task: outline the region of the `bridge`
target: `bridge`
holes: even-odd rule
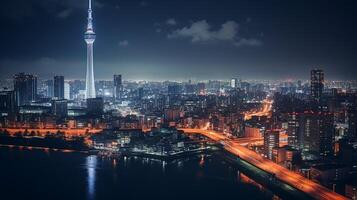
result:
[[[269,173],[274,174],[276,179],[285,183],[299,190],[316,199],[327,200],[347,200],[347,198],[328,189],[323,186],[308,179],[277,164],[270,160],[265,158],[253,151],[245,147],[245,144],[252,142],[259,142],[259,138],[246,139],[248,138],[235,140],[228,137],[222,134],[213,131],[198,129],[184,129],[178,129],[183,131],[187,134],[200,134],[222,144],[225,150],[245,161],[254,166],[264,171]]]

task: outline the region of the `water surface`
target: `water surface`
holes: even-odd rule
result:
[[[131,199],[182,199],[186,200],[193,199],[222,199],[226,198],[243,199],[272,199],[267,192],[260,189],[254,184],[247,183],[235,169],[217,156],[211,155],[201,155],[187,159],[179,160],[167,163],[160,161],[141,158],[130,158],[114,159],[74,152],[70,153],[36,150],[21,149],[17,148],[0,147],[0,189],[1,199],[19,199],[23,200],[36,199],[42,199],[61,200],[65,199],[86,200]]]

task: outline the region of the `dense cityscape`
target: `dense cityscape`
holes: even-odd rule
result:
[[[121,72],[110,74],[106,80],[95,78],[94,44],[96,37],[94,30],[91,0],[89,0],[87,23],[84,39],[87,46],[86,79],[68,78],[58,70],[55,76],[48,78],[32,72],[30,68],[26,71],[17,73],[0,81],[0,148],[35,149],[45,151],[77,152],[113,160],[114,164],[120,159],[135,158],[158,160],[164,165],[179,160],[198,156],[200,165],[204,165],[206,155],[217,155],[245,174],[244,178],[274,195],[264,198],[277,199],[357,199],[357,80],[336,80],[320,66],[313,67],[308,71],[303,71],[309,79],[257,80],[245,78],[238,74],[233,74],[225,79],[182,79],[182,81],[140,81],[127,78]],[[89,193],[93,193],[93,186],[89,183]],[[88,170],[89,177],[93,176],[94,171]]]

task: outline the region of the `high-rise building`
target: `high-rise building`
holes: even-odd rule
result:
[[[205,83],[201,82],[197,84],[197,93],[200,95],[204,95],[205,93],[205,88],[206,90],[205,85]]]
[[[247,92],[251,91],[251,84],[247,82],[240,82],[240,88]]]
[[[15,112],[15,95],[14,91],[0,91],[0,117],[3,116],[7,116]]]
[[[55,76],[54,79],[54,97],[57,99],[64,99],[64,76]]]
[[[310,91],[311,93],[311,97],[316,100],[319,101],[322,96],[323,91],[324,87],[324,71],[320,69],[313,69],[315,70],[311,70],[311,87]]]
[[[46,82],[45,80],[46,90],[46,96],[52,98],[54,95],[54,81],[52,80],[47,80]]]
[[[265,155],[270,159],[274,158],[273,157],[273,149],[279,147],[279,142],[280,130],[266,130],[264,133],[264,147]]]
[[[304,113],[302,121],[302,125],[304,130],[303,132],[304,134],[303,139],[304,137],[303,146],[303,150],[310,153],[313,152],[317,153],[319,150],[319,126],[317,117],[319,116],[312,114],[308,113]]]
[[[20,73],[14,75],[14,85],[15,97],[15,101],[17,106],[21,106],[29,103],[36,100],[37,92],[37,77],[33,75],[29,74]]]
[[[68,109],[67,100],[63,99],[59,100],[52,100],[52,114],[57,117],[66,117],[68,112]]]
[[[114,81],[113,79],[114,85],[114,92],[113,92],[115,100],[118,100],[122,98],[123,85],[122,84],[122,75],[118,74],[119,75],[114,75]]]
[[[92,11],[91,0],[89,0],[88,17],[87,29],[84,35],[84,38],[87,45],[87,61],[86,82],[86,99],[92,98],[96,98],[95,83],[94,77],[93,56],[93,46],[95,41],[96,35],[93,28],[93,22]]]
[[[352,139],[352,138],[355,139],[357,138],[357,108],[354,106],[349,109],[347,114],[348,118],[348,137]]]
[[[144,96],[144,89],[141,87],[140,86],[137,90],[137,97],[140,101]]]
[[[64,99],[68,99],[67,100],[71,99],[70,92],[70,84],[67,82],[65,82],[64,85]]]
[[[232,88],[237,88],[238,86],[238,79],[236,78],[232,78],[230,82],[231,89]]]
[[[292,112],[294,113],[288,113],[287,126],[288,144],[289,146],[294,148],[295,149],[300,149],[300,120],[299,113]]]
[[[185,84],[185,93],[188,94],[194,94],[195,92],[195,85],[193,84]]]
[[[165,109],[164,112],[164,121],[167,123],[175,121],[179,119],[180,117],[180,110],[177,108],[172,108],[168,109]]]
[[[103,98],[98,97],[96,98],[91,98],[87,99],[87,114],[93,116],[97,116],[103,114],[104,108],[104,103]]]
[[[303,150],[312,154],[326,156],[332,155],[333,151],[333,147],[332,145],[335,127],[334,129],[333,114],[326,112],[305,112],[302,116],[302,122],[303,134]]]
[[[181,88],[179,84],[171,84],[173,85],[168,85],[168,94],[171,95],[179,95],[181,92]]]

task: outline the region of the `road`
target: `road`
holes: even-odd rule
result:
[[[306,178],[301,175],[291,171],[277,164],[270,160],[265,158],[253,151],[241,145],[245,143],[250,139],[238,140],[234,140],[222,134],[213,131],[197,129],[178,129],[183,131],[188,134],[201,134],[213,140],[222,144],[226,150],[246,161],[255,166],[265,171],[275,175],[277,179],[286,183],[308,194],[312,197],[316,199],[327,200],[348,200],[343,196],[338,194]],[[258,138],[253,138],[252,141]]]
[[[263,138],[261,137],[255,137],[253,138],[244,138],[232,139],[232,141],[236,142],[234,143],[239,143],[239,145],[243,146],[247,146],[251,144],[259,146],[263,145]]]
[[[272,107],[273,101],[268,99],[264,99],[262,103],[262,108],[259,110],[254,110],[244,113],[244,119],[247,120],[251,119],[254,116],[270,116],[271,109]]]

